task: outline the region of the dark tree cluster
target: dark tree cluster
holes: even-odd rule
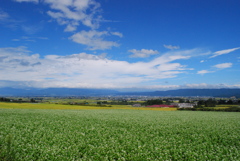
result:
[[[33,98],[32,98],[28,101],[24,100],[20,98],[19,99],[15,98],[10,98],[0,97],[0,102],[7,102],[22,103],[29,103],[29,102],[33,103],[37,103],[37,101]]]
[[[211,98],[206,101],[205,102],[205,107],[215,107],[217,103],[217,101]]]
[[[12,99],[1,97],[0,96],[0,101],[3,102],[10,102],[11,100]]]
[[[163,104],[163,101],[159,99],[154,99],[156,100],[148,100],[143,104],[148,105],[154,105]]]

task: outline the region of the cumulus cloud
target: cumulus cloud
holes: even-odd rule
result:
[[[179,46],[167,45],[164,44],[163,46],[168,49],[174,50],[175,49],[179,49],[180,47]]]
[[[236,48],[228,49],[217,51],[212,54],[214,55],[209,58],[213,58],[221,55],[230,53],[236,50],[240,49],[240,47],[238,47]]]
[[[99,88],[122,88],[142,86],[148,82],[166,78],[173,78],[181,73],[185,73],[192,69],[183,64],[177,63],[172,61],[191,58],[188,54],[190,54],[196,50],[188,51],[165,53],[149,62],[138,62],[132,63],[125,61],[114,60],[106,58],[106,54],[96,55],[84,53],[73,54],[65,56],[51,55],[46,55],[43,59],[37,54],[33,54],[24,47],[18,47],[16,48],[0,48],[0,54],[1,52],[0,61],[1,61],[0,68],[1,82],[15,82],[20,84],[23,82],[28,82],[28,86],[37,87],[64,87]]]
[[[133,50],[129,50],[127,51],[132,53],[134,54],[130,55],[130,57],[141,58],[150,57],[148,56],[154,55],[160,53],[156,50],[149,49],[151,50],[145,49],[137,50],[135,49],[131,49]]]
[[[77,43],[88,46],[88,48],[86,49],[93,50],[100,50],[109,49],[113,47],[117,47],[120,45],[116,42],[112,41],[108,41],[104,40],[104,37],[107,36],[111,36],[111,34],[107,31],[102,31],[100,32],[95,30],[85,31],[84,30],[82,31],[77,33],[70,37],[71,40]]]
[[[230,63],[223,63],[215,65],[213,67],[221,69],[233,67],[231,66],[234,64]]]
[[[209,73],[213,73],[215,71],[204,70],[200,70],[202,71],[198,71],[197,74],[203,74],[201,75]]]

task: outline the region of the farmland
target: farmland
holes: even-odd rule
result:
[[[150,110],[169,111],[175,111],[178,109],[176,108],[153,108],[137,107],[133,107],[130,105],[121,105],[103,106],[99,106],[95,105],[91,106],[77,105],[68,105],[56,104],[38,103],[34,104],[36,103],[30,104],[32,103],[10,103],[0,102],[0,108],[13,109],[49,109],[68,110],[81,110],[104,109],[126,109],[145,110]]]
[[[204,112],[182,111],[156,111],[150,110],[116,109],[68,110],[34,109],[32,104],[26,109],[8,108],[2,104],[0,111],[0,147],[1,149],[0,160],[240,160],[240,117],[239,113],[228,112]],[[60,106],[67,107],[65,104]]]

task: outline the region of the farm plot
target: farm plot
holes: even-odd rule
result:
[[[43,110],[21,109],[0,109],[0,160],[84,160],[240,160],[240,113],[208,112],[176,111],[158,111],[136,110],[118,110],[114,109],[100,110]]]

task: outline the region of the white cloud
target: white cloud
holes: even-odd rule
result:
[[[201,75],[209,73],[213,73],[215,71],[204,70],[200,70],[202,71],[198,71],[197,74],[203,74]]]
[[[26,33],[29,34],[34,34],[38,32],[42,29],[41,26],[35,25],[31,26],[27,25],[29,26],[23,25],[21,25],[22,30]]]
[[[214,55],[209,58],[213,58],[224,54],[227,54],[236,50],[240,49],[240,47],[235,48],[229,49],[217,51],[212,54]]]
[[[230,84],[210,84],[204,83],[200,83],[198,84],[192,84],[176,85],[152,85],[145,87],[145,88],[149,90],[150,88],[151,92],[153,90],[159,89],[163,90],[180,89],[213,89],[230,88],[240,88],[240,84],[228,85]]]
[[[5,12],[0,10],[0,21],[4,21],[9,18],[9,15]]]
[[[149,62],[140,62],[132,63],[125,61],[112,60],[105,57],[105,54],[101,55],[96,55],[84,53],[74,54],[65,56],[51,55],[46,55],[43,59],[37,54],[33,54],[24,47],[18,47],[16,48],[0,48],[0,82],[9,82],[21,85],[23,83],[33,87],[68,87],[91,88],[124,88],[145,86],[150,81],[155,81],[160,79],[177,77],[178,74],[185,73],[191,69],[186,68],[186,66],[179,63],[173,62],[174,61],[182,59],[188,59],[191,57],[186,55],[186,53],[190,54],[196,50],[188,51],[166,53]]]
[[[14,0],[17,2],[31,2],[38,3],[38,0]]]
[[[88,31],[84,31],[84,30],[82,31],[77,33],[70,37],[71,40],[75,42],[83,45],[87,45],[89,50],[99,50],[110,49],[112,47],[117,47],[120,45],[116,42],[112,41],[107,41],[103,39],[106,36],[111,36],[109,32],[108,31],[104,31],[100,32],[95,30]]]
[[[116,47],[120,45],[117,42],[105,40],[104,39],[105,36],[114,36],[123,37],[123,34],[119,32],[101,31],[96,31],[99,27],[100,23],[102,20],[100,4],[94,0],[44,0],[40,2],[50,5],[50,10],[46,13],[58,22],[58,24],[67,26],[64,30],[66,32],[72,32],[77,30],[79,25],[83,25],[92,29],[89,31],[81,31],[76,33],[70,37],[71,40],[80,44],[86,45],[88,50],[100,50],[109,49],[112,47]],[[29,26],[21,25],[23,30],[28,34],[32,34],[37,32],[42,28],[35,26]],[[37,2],[37,0],[15,0],[18,2]],[[4,15],[1,16],[4,17]]]
[[[63,30],[66,32],[71,32],[76,30],[77,29],[77,25],[68,24],[66,28]]]
[[[116,36],[123,37],[123,34],[119,32],[111,32],[111,34]]]
[[[69,32],[75,31],[80,24],[80,23],[92,29],[95,29],[99,27],[99,23],[102,19],[102,17],[100,14],[100,4],[94,0],[42,0],[41,2],[46,3],[44,4],[49,4],[51,10],[48,11],[47,14],[54,19],[56,19],[59,24],[61,25],[65,25],[67,26],[64,31]],[[17,2],[32,2],[37,3],[40,1],[38,0],[14,0]]]
[[[24,41],[31,42],[35,42],[39,40],[48,40],[48,38],[46,37],[33,37],[23,36],[21,37],[16,39],[12,39],[12,41]]]
[[[100,4],[94,0],[45,0],[44,2],[50,5],[50,6],[52,10],[48,11],[48,15],[57,20],[57,22],[61,25],[67,25],[67,27],[64,31],[75,31],[79,25],[79,22],[88,27],[95,29],[99,27],[99,23],[102,19],[101,15],[98,14],[100,9]]]
[[[3,56],[5,55],[6,56],[20,55],[20,56],[28,54],[30,51],[26,49],[28,48],[24,46],[20,46],[15,48],[14,47],[2,48],[0,48],[0,55]]]
[[[213,67],[221,69],[233,67],[231,66],[234,64],[230,63],[223,63],[215,65]]]
[[[183,88],[183,89],[187,88],[194,89],[213,89],[228,88],[240,88],[240,84],[231,85],[225,84],[210,84],[204,83],[201,83],[197,84],[187,84],[179,86],[178,88]]]
[[[220,63],[222,64],[218,64],[213,66],[212,67],[220,69],[223,69],[228,68],[232,66],[232,63]],[[201,70],[196,73],[199,74],[203,75],[209,73],[213,73],[217,71],[215,70],[211,71],[207,70]]]
[[[12,41],[20,41],[20,39],[12,39]]]
[[[145,49],[137,50],[135,49],[131,49],[133,50],[129,50],[127,51],[133,53],[133,54],[129,56],[131,57],[136,57],[143,58],[151,56],[149,55],[154,55],[160,53],[156,50],[149,49],[151,50]]]
[[[177,46],[167,45],[164,44],[163,46],[168,49],[174,50],[175,49],[179,49],[181,47]]]

